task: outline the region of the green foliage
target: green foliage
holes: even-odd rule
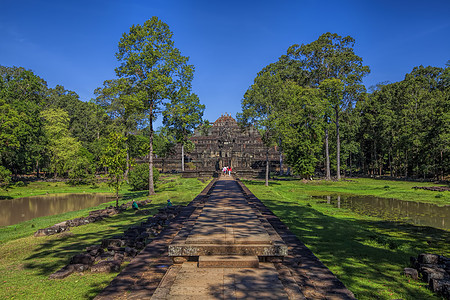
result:
[[[153,145],[154,153],[158,156],[156,157],[161,157],[163,158],[175,153],[175,148],[176,142],[174,137],[173,136],[166,127],[162,127],[156,132],[155,133],[153,141]]]
[[[169,29],[168,25],[163,22],[156,17],[153,17],[142,25],[133,25],[130,29],[128,33],[124,33],[119,42],[118,49],[116,56],[121,65],[116,70],[117,77],[126,81],[127,88],[131,89],[142,103],[139,111],[148,115],[147,123],[149,126],[149,142],[150,170],[152,170],[153,148],[153,121],[158,111],[163,108],[165,99],[176,99],[178,94],[183,91],[190,91],[194,68],[193,66],[188,64],[188,57],[182,56],[180,51],[174,47],[174,43],[172,39],[173,34]],[[150,177],[149,188],[149,194],[154,194],[153,179]]]
[[[139,191],[148,189],[149,183],[149,168],[147,164],[138,164],[130,171],[128,179],[129,179],[129,183],[132,189],[132,190]],[[159,169],[153,168],[153,180],[155,184],[158,181],[160,174],[158,170]]]
[[[285,85],[278,74],[272,74],[268,72],[260,72],[254,80],[254,82],[245,93],[241,103],[242,109],[242,113],[238,115],[238,119],[242,126],[247,126],[251,125],[255,127],[261,135],[261,138],[266,147],[266,174],[265,172],[266,185],[268,185],[269,173],[268,148],[276,143],[279,136],[276,125],[276,121],[278,114],[284,110],[287,101],[281,99],[287,95],[283,92]]]
[[[149,148],[149,138],[140,134],[131,135],[128,135],[128,146],[129,152],[131,157],[143,157],[148,154]]]
[[[119,197],[119,191],[123,183],[124,179],[124,174],[127,168],[127,159],[126,142],[126,138],[119,133],[111,133],[109,139],[108,144],[101,159],[101,165],[107,167],[108,177],[108,184],[112,189],[116,196],[116,207],[118,207]]]
[[[377,86],[370,96],[359,103],[357,112],[361,118],[361,126],[358,138],[361,146],[364,172],[381,175],[388,170],[391,176],[402,176],[431,177],[443,179],[449,173],[450,151],[449,145],[450,127],[450,89],[445,84],[446,80],[445,73],[446,69],[420,66],[413,69],[411,73],[406,75],[403,81],[395,83]]]
[[[68,113],[69,121],[68,129],[71,136],[75,138],[82,143],[82,146],[92,152],[91,144],[95,142],[101,136],[106,135],[109,131],[107,127],[110,125],[111,121],[108,116],[103,110],[103,108],[91,102],[85,102],[81,101],[76,93],[72,91],[67,90],[62,86],[58,85],[54,88],[49,90],[47,100],[48,104],[48,108],[55,109],[62,109]]]
[[[36,164],[43,161],[44,152],[43,143],[42,124],[41,119],[37,117],[45,104],[47,88],[45,81],[35,75],[30,71],[23,68],[0,66],[0,159],[3,166],[18,173],[23,173],[31,171]]]
[[[193,162],[189,162],[185,164],[186,169],[191,170],[195,170],[196,168],[195,164]]]
[[[202,136],[208,136],[209,130],[212,126],[208,120],[203,120],[201,124],[198,126],[198,130]]]
[[[185,89],[181,89],[178,93],[175,94],[173,100],[169,103],[166,104],[166,108],[163,112],[163,123],[174,135],[178,143],[185,143],[195,127],[202,123],[202,117],[205,106],[200,104],[198,96],[196,94],[190,93]]]
[[[58,175],[65,175],[76,163],[77,157],[81,147],[81,143],[69,135],[69,115],[65,110],[58,108],[55,109],[49,109],[41,112],[40,116],[44,119],[44,132],[48,143],[47,147],[50,153],[50,168],[56,177]]]
[[[95,170],[94,155],[89,152],[88,150],[81,146],[78,152],[72,159],[67,166],[68,168],[68,176],[69,180],[68,183],[73,185],[86,184],[94,183],[95,177],[94,178]]]
[[[0,188],[4,189],[8,187],[11,181],[11,171],[2,166],[0,166]]]
[[[182,169],[184,172],[184,151],[189,151],[193,149],[194,144],[189,139],[189,137],[192,133],[193,129],[202,122],[202,117],[205,106],[201,104],[197,95],[192,93],[191,93],[184,88],[175,94],[171,102],[166,104],[166,108],[163,112],[163,123],[173,135],[178,143],[180,143],[182,147]]]
[[[292,168],[295,173],[300,175],[305,178],[313,176],[321,152],[323,132],[323,117],[324,113],[323,104],[320,99],[321,94],[318,90],[309,88],[303,88],[294,84],[290,84],[286,86],[284,99],[286,100],[285,109],[280,112],[277,118],[277,129],[282,143],[282,147],[286,157],[286,161]]]

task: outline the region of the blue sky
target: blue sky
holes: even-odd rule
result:
[[[26,67],[47,81],[49,88],[59,84],[78,93],[84,102],[92,98],[94,89],[102,85],[103,81],[115,77],[114,69],[118,64],[115,55],[120,37],[134,24],[141,24],[155,15],[170,26],[175,44],[196,68],[192,89],[206,106],[204,117],[212,122],[226,112],[234,115],[241,110],[241,99],[246,90],[252,83],[256,73],[268,64],[274,62],[293,44],[307,44],[317,39],[322,33],[331,32],[344,36],[349,35],[356,39],[355,51],[371,69],[371,73],[363,80],[367,87],[383,81],[398,82],[417,65],[444,67],[450,56],[450,0],[408,1],[385,0],[331,1],[303,0],[253,1],[206,1],[202,0],[180,1],[171,0],[115,1],[41,1],[1,0],[0,11],[0,65]]]

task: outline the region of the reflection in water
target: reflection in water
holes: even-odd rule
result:
[[[85,208],[97,206],[102,203],[108,202],[113,200],[113,196],[106,194],[53,194],[48,195],[28,197],[0,201],[0,226],[12,225],[38,217],[58,214],[67,212],[80,210]]]
[[[450,205],[441,207],[433,204],[418,202],[406,201],[395,199],[380,198],[371,196],[350,196],[335,195],[323,197],[312,197],[326,200],[326,203],[334,206],[338,208],[348,208],[360,214],[373,216],[382,218],[386,220],[396,221],[400,220],[417,225],[429,226],[443,229],[450,230]]]

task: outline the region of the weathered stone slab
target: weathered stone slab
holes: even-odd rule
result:
[[[275,245],[273,244],[266,244],[262,245],[258,244],[171,244],[169,247],[169,256],[192,256],[215,255],[228,255],[273,256],[287,256],[288,247],[284,244]]]
[[[259,268],[259,261],[257,256],[239,256],[228,255],[224,256],[199,256],[198,267],[201,268]]]

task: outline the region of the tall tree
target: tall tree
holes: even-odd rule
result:
[[[46,102],[47,86],[46,82],[32,72],[23,68],[0,66],[0,95],[2,110],[8,109],[7,115],[1,117],[18,125],[14,128],[8,129],[10,142],[14,141],[6,151],[0,153],[0,157],[4,166],[13,171],[14,175],[31,171],[35,168],[38,169],[39,163],[43,161],[45,155],[42,142],[43,138],[43,131],[42,120],[38,117]]]
[[[326,107],[331,107],[333,110],[335,115],[336,135],[337,139],[336,144],[336,155],[337,163],[336,167],[337,173],[337,179],[340,180],[340,145],[339,122],[339,116],[344,87],[342,82],[339,79],[333,78],[322,80],[319,86],[325,100]],[[326,148],[328,145],[328,134],[326,134]],[[329,168],[327,168],[327,177],[329,177]],[[326,151],[328,152],[328,148]],[[328,159],[327,162],[328,165]]]
[[[153,17],[142,25],[133,25],[130,29],[129,33],[124,33],[118,45],[119,51],[115,54],[121,64],[116,70],[117,77],[127,79],[134,91],[140,93],[143,104],[143,109],[147,115],[149,130],[149,195],[154,194],[153,171],[153,121],[167,99],[174,99],[173,95],[183,87],[189,90],[193,76],[194,67],[188,64],[188,57],[182,56],[180,51],[174,47],[174,43],[172,39],[173,34],[169,29],[168,25],[163,22],[156,17]]]
[[[57,108],[59,109],[49,109],[42,111],[40,115],[44,120],[44,130],[48,143],[47,148],[51,154],[50,157],[50,167],[53,172],[55,177],[59,175],[64,175],[70,168],[71,161],[75,160],[82,144],[69,134],[69,117],[67,111]]]
[[[260,72],[254,80],[254,84],[247,90],[241,102],[242,109],[242,113],[238,115],[238,120],[243,124],[250,124],[256,127],[260,133],[263,142],[266,147],[266,161],[265,184],[268,187],[269,171],[270,164],[269,159],[269,148],[278,141],[276,129],[276,124],[277,112],[283,109],[279,105],[283,87],[283,82],[278,74],[273,75],[268,72]]]
[[[203,112],[205,108],[205,106],[201,104],[197,95],[189,92],[185,89],[181,89],[170,103],[166,103],[166,108],[163,114],[163,124],[172,131],[176,139],[177,143],[181,144],[181,163],[182,171],[184,171],[184,155],[185,147],[189,141],[189,137],[192,133],[193,129],[197,127],[202,121]]]
[[[301,87],[294,83],[287,81],[283,90],[280,100],[284,109],[277,111],[276,128],[281,140],[288,164],[292,167],[295,173],[300,175],[304,178],[309,178],[313,176],[318,160],[318,153],[320,153],[323,134],[324,103],[321,102],[321,92],[317,89]]]
[[[95,89],[96,102],[99,106],[103,107],[108,114],[115,123],[118,128],[126,138],[127,154],[127,168],[125,174],[125,178],[127,178],[130,167],[130,148],[128,135],[140,125],[142,118],[143,103],[142,98],[146,95],[141,91],[133,91],[133,87],[129,79],[123,78],[105,81],[102,88]]]
[[[306,45],[293,45],[288,50],[288,56],[292,59],[300,62],[299,66],[301,70],[309,75],[309,84],[314,87],[318,87],[323,80],[334,78],[338,79],[344,84],[343,101],[334,106],[335,116],[335,123],[338,127],[339,121],[339,112],[346,107],[353,105],[357,98],[359,93],[364,92],[365,88],[362,84],[362,78],[370,72],[369,67],[362,64],[362,58],[356,55],[353,50],[355,41],[351,36],[342,37],[335,33],[324,33],[315,41]],[[338,158],[339,156],[340,141],[339,132],[337,130],[337,140]],[[341,174],[338,173],[338,179]],[[336,163],[340,164],[340,161]]]
[[[107,147],[101,159],[101,164],[107,168],[109,177],[108,181],[108,185],[112,188],[115,194],[116,198],[116,208],[118,208],[119,194],[120,187],[122,186],[124,179],[124,174],[126,170],[127,166],[126,138],[122,134],[118,133],[111,133],[109,139]]]

